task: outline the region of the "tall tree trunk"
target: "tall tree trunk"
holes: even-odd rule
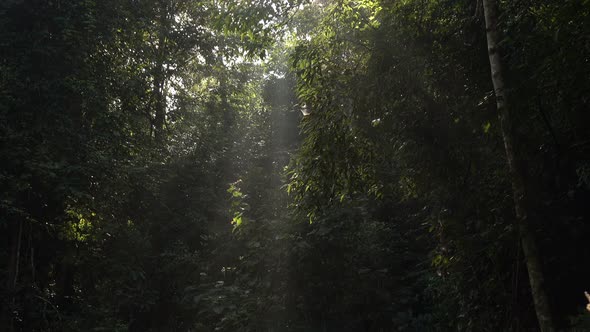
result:
[[[166,1],[159,1],[159,20],[158,43],[156,53],[156,65],[154,77],[155,108],[154,127],[155,139],[161,142],[164,138],[164,131],[166,119],[166,90],[165,92],[166,77],[167,73],[165,71],[164,64],[166,53],[166,36],[168,29],[168,9]]]
[[[158,61],[158,67],[156,70],[156,74],[154,78],[155,107],[154,126],[154,132],[156,141],[162,141],[164,137],[165,116],[166,112],[166,99],[164,89],[164,75],[162,67],[164,65]]]
[[[510,117],[509,101],[506,94],[505,88],[504,71],[501,56],[499,52],[499,34],[497,26],[498,18],[498,6],[496,0],[483,0],[489,58],[491,70],[491,76],[496,97],[497,107],[511,179],[516,216],[521,240],[521,244],[525,258],[534,305],[540,329],[544,332],[554,331],[554,324],[547,294],[544,288],[544,277],[541,267],[536,241],[529,224],[527,203],[528,194],[521,168],[514,149],[514,125]]]

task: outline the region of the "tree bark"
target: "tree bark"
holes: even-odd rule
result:
[[[544,332],[554,331],[554,324],[547,294],[544,287],[544,277],[541,267],[537,244],[530,226],[527,203],[528,194],[521,168],[514,149],[514,125],[510,116],[509,102],[505,89],[504,69],[499,51],[499,33],[497,25],[498,19],[498,6],[496,0],[483,0],[489,58],[491,70],[491,75],[497,104],[497,108],[512,185],[516,217],[528,273],[532,296],[540,330]]]

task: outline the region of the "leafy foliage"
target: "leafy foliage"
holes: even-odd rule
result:
[[[0,4],[0,192],[0,330],[13,331],[533,331],[537,325],[513,211],[512,191],[490,78],[484,22],[480,1],[386,1],[380,0],[340,1],[70,0],[62,1],[5,1]],[[527,177],[532,223],[558,328],[586,329],[590,325],[583,309],[590,251],[586,245],[590,176],[588,124],[590,8],[587,1],[501,1],[502,56],[507,68],[508,94],[515,110],[516,148]]]

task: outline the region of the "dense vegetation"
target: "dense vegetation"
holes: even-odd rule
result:
[[[3,0],[0,7],[0,331],[340,331],[590,331],[584,291],[590,287],[590,0],[324,0],[302,1],[272,0]]]

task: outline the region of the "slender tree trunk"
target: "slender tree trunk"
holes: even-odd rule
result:
[[[164,132],[166,117],[166,90],[165,92],[166,77],[167,73],[165,71],[164,65],[166,45],[166,35],[168,28],[168,8],[165,1],[160,1],[159,4],[160,10],[158,43],[156,53],[156,65],[154,77],[155,108],[154,127],[155,140],[160,141],[164,140]]]
[[[501,56],[499,52],[499,34],[497,26],[498,17],[496,0],[483,0],[489,58],[491,70],[491,75],[496,97],[497,107],[511,179],[516,216],[521,240],[521,244],[525,258],[534,305],[540,329],[544,332],[554,331],[554,326],[548,298],[544,286],[544,277],[541,267],[536,241],[529,225],[527,202],[528,194],[523,175],[514,148],[514,126],[510,117],[510,111],[509,104],[505,89],[504,71]]]
[[[162,141],[164,137],[164,129],[166,108],[166,104],[164,92],[164,77],[163,70],[161,67],[162,65],[159,61],[158,64],[159,68],[156,69],[156,74],[154,78],[155,105],[154,130],[155,139],[158,141]]]

